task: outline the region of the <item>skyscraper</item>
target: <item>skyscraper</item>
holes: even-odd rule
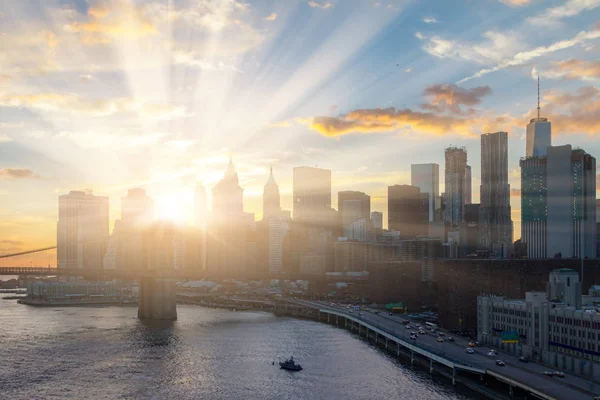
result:
[[[427,234],[428,229],[428,206],[427,197],[421,196],[420,190],[417,186],[403,185],[388,186],[388,229],[398,231],[403,238],[410,238]]]
[[[371,220],[373,221],[373,225],[374,229],[382,230],[383,228],[383,213],[378,211],[375,211],[371,212]]]
[[[538,78],[538,95],[537,118],[533,118],[527,126],[526,133],[526,157],[532,157],[545,156],[547,153],[547,149],[551,144],[551,122],[546,118],[540,117],[540,105],[539,82],[539,76]]]
[[[240,187],[238,175],[231,159],[230,160],[227,169],[223,178],[213,189],[212,193],[213,207],[213,211],[217,216],[230,215],[234,215],[243,213],[243,189]]]
[[[467,174],[467,153],[465,148],[450,147],[445,150],[445,221],[453,227],[457,227],[463,219],[463,209],[465,202],[465,197],[467,190],[467,184],[466,180]]]
[[[470,165],[466,165],[465,175],[465,204],[471,204],[472,202],[472,170]]]
[[[141,188],[134,188],[128,190],[127,196],[121,199],[121,218],[122,224],[133,226],[149,226],[152,222],[153,218],[154,204],[152,199],[146,195],[146,191]]]
[[[206,190],[202,184],[199,181],[196,185],[194,193],[194,218],[197,226],[204,226],[208,215],[207,206],[207,199]]]
[[[512,226],[510,200],[510,186],[508,182],[508,136],[507,132],[481,134],[481,175],[480,198],[480,248],[490,250],[496,248],[502,249],[502,254],[497,254],[501,257],[507,257],[509,248],[512,244]]]
[[[279,187],[274,178],[273,173],[272,166],[270,169],[270,175],[267,182],[264,187],[263,194],[263,219],[268,219],[271,217],[279,216],[281,212],[280,199],[280,194]]]
[[[295,221],[311,224],[320,225],[326,220],[330,220],[331,210],[331,171],[323,169],[310,167],[295,167],[293,171],[293,217]]]
[[[438,207],[439,209],[439,165],[435,163],[429,163],[427,164],[411,164],[411,185],[416,186],[420,188],[421,193],[427,193],[429,198],[428,201],[428,217],[430,222],[435,221],[435,212]]]
[[[522,211],[522,242],[526,244],[528,258],[543,258],[559,256],[565,258],[580,257],[582,253],[585,257],[592,258],[596,257],[596,211],[595,204],[596,182],[596,159],[582,150],[573,150],[569,144],[564,146],[551,146],[547,148],[547,156],[531,157],[521,160],[521,179],[522,191],[521,195]]]
[[[370,218],[370,208],[371,200],[370,196],[362,192],[356,191],[342,191],[338,193],[338,210],[341,221],[341,227],[343,231],[349,228],[352,223],[362,219],[366,219]],[[343,236],[347,236],[345,232]]]
[[[59,195],[59,217],[57,225],[57,255],[59,268],[72,268],[99,269],[103,268],[103,261],[109,239],[109,202],[108,197],[94,196],[91,190],[84,191],[72,191],[67,195]]]

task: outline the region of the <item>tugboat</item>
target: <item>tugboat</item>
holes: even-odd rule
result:
[[[280,368],[285,370],[294,371],[300,371],[303,369],[301,365],[296,363],[293,358],[293,355],[290,359],[283,362],[279,362]]]

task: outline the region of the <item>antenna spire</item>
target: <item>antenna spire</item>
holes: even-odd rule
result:
[[[540,81],[539,76],[538,74],[537,85],[538,92],[537,101],[537,115],[538,121],[540,118]]]

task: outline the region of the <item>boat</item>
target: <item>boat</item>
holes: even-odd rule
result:
[[[283,362],[279,362],[280,368],[285,370],[294,371],[300,371],[303,369],[301,365],[296,363],[293,358],[294,357],[290,357],[290,359]]]

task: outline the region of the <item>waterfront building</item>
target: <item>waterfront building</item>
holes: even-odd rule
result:
[[[356,240],[360,242],[374,242],[378,236],[377,231],[374,227],[373,220],[366,218],[364,218],[357,221],[353,222],[347,230],[345,237],[350,240]]]
[[[34,281],[26,281],[27,299],[46,303],[61,302],[95,301],[100,302],[115,302],[120,300],[120,288],[117,281],[97,282],[93,282],[78,280],[74,280],[65,282],[32,280]]]
[[[59,196],[59,215],[57,227],[57,248],[58,268],[71,268],[102,269],[109,236],[109,197],[95,196],[91,190],[85,191],[72,191],[68,194]]]
[[[370,244],[353,240],[349,240],[345,238],[339,238],[334,246],[335,254],[335,265],[334,272],[360,272],[367,271],[368,267]]]
[[[268,255],[268,271],[271,273],[279,273],[283,272],[283,261],[284,241],[289,229],[288,225],[289,221],[289,218],[285,218],[281,215],[276,217],[272,217],[268,219],[268,245],[267,249]]]
[[[315,226],[321,226],[324,219],[328,221],[331,217],[331,171],[325,169],[310,167],[295,167],[293,170],[293,217],[295,221],[304,223]]]
[[[116,243],[115,268],[122,270],[139,270],[147,268],[147,259],[148,246],[145,240],[145,231],[152,227],[153,221],[154,204],[152,199],[146,195],[145,190],[140,188],[128,189],[128,195],[121,198],[121,219],[116,221],[114,227],[111,237]]]
[[[551,271],[546,292],[527,292],[524,299],[513,300],[500,296],[478,296],[477,301],[478,329],[478,342],[485,344],[490,344],[507,352],[522,356],[582,375],[599,375],[598,371],[594,372],[591,367],[591,362],[600,362],[600,314],[595,307],[581,307],[581,288],[577,271],[563,268]],[[508,344],[506,339],[508,331],[517,333]]]
[[[521,170],[522,240],[526,245],[528,257],[533,258],[562,257],[568,258],[584,256],[590,258],[596,258],[596,159],[581,149],[572,150],[571,145],[547,147],[547,156],[525,158],[520,161]]]
[[[508,182],[508,132],[503,132],[481,134],[481,162],[480,213],[479,221],[480,231],[480,248],[490,251],[498,257],[506,258],[510,256],[510,251],[512,247],[512,225],[510,201],[510,186]]]
[[[465,204],[464,209],[464,219],[459,228],[460,246],[460,253],[462,257],[473,256],[479,248],[480,240],[480,204],[474,203],[476,204]]]
[[[428,228],[428,196],[422,197],[419,187],[408,185],[396,185],[388,187],[388,229],[391,230],[399,231],[402,238],[410,238],[427,234]]]
[[[458,227],[463,218],[463,208],[466,203],[466,196],[468,192],[467,181],[467,153],[465,148],[454,147],[450,147],[445,150],[445,221],[452,227]]]
[[[421,193],[426,193],[428,197],[428,218],[429,222],[433,222],[435,219],[436,211],[439,207],[440,200],[439,197],[439,165],[435,163],[427,163],[425,164],[411,164],[411,185],[420,188]]]

